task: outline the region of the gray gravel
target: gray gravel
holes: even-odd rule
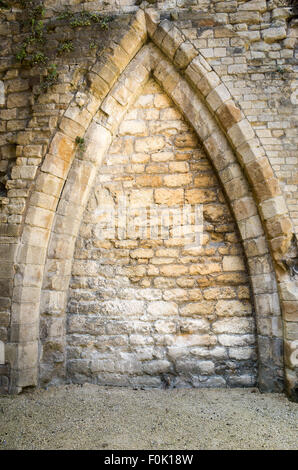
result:
[[[75,385],[61,386],[22,394],[18,396],[0,396],[0,449],[145,449],[156,450],[179,449],[297,449],[298,435],[297,429],[298,405],[287,400],[285,396],[280,394],[261,394],[255,389],[212,389],[136,390],[121,388],[102,387],[87,384],[83,386]]]

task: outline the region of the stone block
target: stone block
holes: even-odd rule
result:
[[[178,313],[178,309],[176,303],[172,302],[158,301],[154,302],[150,302],[147,310],[149,315],[155,318],[158,318],[164,316],[176,316]]]
[[[228,135],[232,142],[235,148],[236,148],[240,147],[243,143],[247,142],[254,138],[255,136],[254,132],[248,120],[244,119],[243,119],[232,126],[228,131]]]
[[[190,303],[181,309],[180,312],[181,316],[192,317],[212,314],[214,312],[215,304],[214,302],[210,301],[202,301],[200,302],[196,302]]]
[[[197,56],[198,52],[191,42],[187,41],[185,41],[180,45],[175,54],[174,59],[174,64],[180,69],[185,69],[193,59]]]
[[[207,102],[213,111],[215,112],[220,106],[231,98],[231,96],[228,90],[224,84],[220,84],[220,85],[213,89],[208,95],[206,99]]]

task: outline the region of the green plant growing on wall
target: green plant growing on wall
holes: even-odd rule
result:
[[[23,8],[23,17],[19,21],[22,30],[26,35],[16,52],[15,57],[18,62],[27,67],[39,67],[37,71],[43,79],[40,79],[40,92],[46,92],[53,84],[57,83],[58,79],[57,65],[55,63],[49,64],[50,59],[47,56],[47,38],[46,34],[51,33],[55,28],[55,21],[63,20],[73,29],[85,27],[97,24],[103,29],[108,29],[109,22],[113,19],[109,17],[104,17],[98,13],[86,12],[73,13],[68,10],[63,11],[55,20],[45,23],[44,19],[46,11],[44,7],[44,2],[40,0],[19,0],[18,4]],[[74,50],[73,41],[69,39],[63,42],[53,51],[49,51],[50,56],[60,56]],[[14,5],[12,0],[0,1],[0,8],[2,4]],[[92,40],[88,47],[91,50],[96,47],[96,43]]]
[[[57,71],[57,67],[56,64],[51,64],[47,70],[47,74],[43,79],[41,82],[40,86],[40,90],[42,91],[46,91],[49,89],[48,88],[57,83],[59,75]]]
[[[16,59],[21,63],[25,61],[32,65],[41,64],[39,63],[45,64],[47,60],[45,55],[42,49],[45,41],[44,36],[44,24],[42,20],[45,13],[45,10],[42,5],[38,5],[33,8],[33,2],[28,2],[28,18],[24,22],[24,26],[29,28],[29,34],[25,39],[16,55]]]
[[[101,14],[84,11],[77,13],[73,13],[67,10],[58,15],[58,20],[69,20],[69,24],[73,29],[82,27],[86,26],[90,26],[93,24],[99,24],[104,29],[108,29],[108,25],[112,18],[110,17],[102,17]]]
[[[57,51],[59,55],[62,55],[64,53],[70,52],[74,50],[74,48],[73,44],[71,40],[67,41],[63,42],[65,43],[60,44]]]
[[[96,48],[97,46],[95,42],[96,41],[91,41],[89,44],[89,49],[91,50]]]
[[[85,141],[83,137],[77,136],[75,140],[75,143],[77,147],[79,155],[82,157],[84,153],[85,149]]]
[[[46,64],[48,59],[44,54],[43,52],[37,52],[33,54],[31,61],[32,65],[42,64]]]

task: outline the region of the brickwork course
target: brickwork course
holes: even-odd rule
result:
[[[291,399],[298,400],[298,292],[297,89],[297,8],[291,0],[210,1],[185,0],[138,2],[132,0],[82,2],[44,1],[45,53],[55,64],[55,81],[41,91],[42,79],[51,76],[48,67],[17,62],[16,55],[25,36],[22,4],[11,2],[0,10],[0,219],[0,392],[17,393],[28,387],[68,382],[147,387],[215,387],[256,386],[265,391],[285,391]],[[152,205],[169,209],[202,206],[204,228],[200,246],[189,247],[176,236],[152,239],[144,234],[136,237],[138,216]],[[106,205],[117,209],[124,194],[131,213],[130,228],[123,237],[111,232],[103,241],[98,228],[111,220],[101,212]],[[86,14],[99,14],[104,21],[91,24]]]

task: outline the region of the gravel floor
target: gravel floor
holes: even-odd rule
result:
[[[298,417],[298,405],[287,400],[284,395],[274,394],[261,394],[255,389],[211,389],[137,390],[119,388],[103,387],[87,384],[83,386],[70,385],[29,392],[15,397],[9,396],[0,396],[0,449],[147,449],[151,450],[188,449],[297,449],[298,435],[297,429]]]

